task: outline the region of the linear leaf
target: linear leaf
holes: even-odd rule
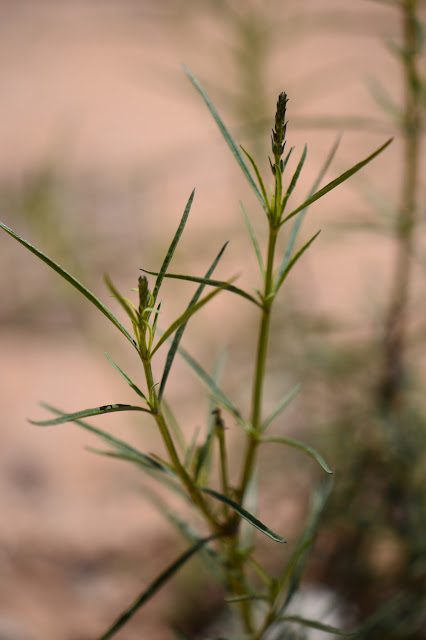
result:
[[[219,128],[224,138],[241,169],[262,206],[265,212],[268,214],[268,207],[267,203],[263,197],[246,165],[237,145],[220,117],[213,104],[198,81],[187,67],[183,65],[184,71],[194,86],[198,91],[202,97]]]
[[[148,409],[137,406],[125,404],[110,404],[80,411],[74,413],[64,414],[57,418],[48,420],[37,421],[29,420],[30,423],[39,426],[51,426],[61,424],[68,422],[72,422],[79,419],[109,413],[125,411],[140,411],[148,413],[153,413]]]
[[[264,200],[269,205],[267,194],[264,183],[259,170],[256,163],[253,158],[246,150],[241,144],[240,146],[241,148],[249,160],[254,170],[260,186]]]
[[[263,279],[265,278],[265,270],[261,253],[260,248],[255,235],[254,230],[251,224],[250,220],[242,202],[240,200],[240,205],[243,213],[247,228],[248,229],[253,246],[256,256],[259,268]]]
[[[275,584],[275,601],[277,601],[288,582],[292,577],[300,561],[303,562],[303,556],[307,555],[309,547],[311,547],[315,540],[315,536],[310,537],[304,537],[303,540],[299,540],[278,580]]]
[[[123,626],[150,598],[154,596],[161,587],[170,580],[175,573],[196,553],[205,545],[219,536],[213,535],[199,541],[184,553],[153,581],[149,587],[126,609],[106,632],[99,637],[99,640],[107,640],[117,633]]]
[[[236,597],[225,598],[225,602],[230,603],[230,604],[235,603],[247,601],[264,601],[268,602],[270,600],[269,599],[266,595],[262,594],[246,594],[248,595],[234,596]]]
[[[155,283],[153,294],[154,302],[156,301],[161,284],[179,241],[187,221],[194,197],[195,193],[195,188],[191,194],[186,205],[186,206],[179,225],[171,244],[168,250]]]
[[[97,297],[75,278],[59,265],[8,227],[0,222],[0,227],[19,242],[67,281],[84,296],[109,319],[132,344],[136,346],[135,340],[131,336],[112,313]]]
[[[216,422],[214,410],[218,408],[214,398],[209,393],[208,404],[207,417],[206,421],[207,425],[207,432],[203,443],[200,448],[196,466],[194,472],[194,483],[199,483],[205,485],[209,484],[208,479],[210,476],[212,461],[213,446],[215,438],[216,426]],[[226,349],[220,353],[215,363],[212,374],[212,378],[218,386],[224,368],[227,357]]]
[[[305,143],[303,152],[301,157],[288,188],[284,196],[281,208],[281,214],[284,212],[287,202],[293,191],[296,185],[306,159],[307,151],[307,146]]]
[[[164,276],[166,278],[175,279],[203,284],[208,286],[219,287],[224,290],[234,293],[254,303],[258,306],[261,306],[259,302],[252,296],[243,290],[225,281],[220,281],[207,278],[192,276],[181,274],[171,274],[169,273]],[[157,272],[155,272],[143,269],[144,272],[153,275],[157,275]]]
[[[179,446],[183,454],[187,449],[187,445],[185,436],[176,417],[171,408],[169,404],[162,398],[162,410],[166,418],[166,420],[175,438],[176,442]]]
[[[105,442],[119,451],[124,453],[136,460],[142,465],[164,473],[170,474],[170,470],[151,457],[141,452],[137,449],[120,439],[99,428],[95,427],[80,419],[76,419],[75,423],[87,431],[96,435]],[[54,413],[65,417],[67,414],[50,405],[43,403],[43,407]]]
[[[303,209],[305,210],[300,211],[294,223],[288,242],[283,260],[278,271],[277,281],[279,280],[291,257],[300,228],[308,208]],[[340,134],[332,146],[330,151],[326,158],[324,163],[313,185],[308,194],[308,198],[312,196],[317,190],[337,151],[341,138]]]
[[[317,461],[324,471],[329,474],[333,474],[333,471],[329,467],[325,461],[320,454],[311,447],[299,441],[294,439],[277,436],[270,436],[272,437],[261,438],[259,442],[268,443],[279,443],[287,445],[296,448],[305,453],[312,458]]]
[[[307,619],[299,616],[293,615],[289,615],[278,618],[278,620],[283,621],[297,623],[307,627],[313,628],[331,634],[349,637],[356,635],[352,632],[347,632],[333,626],[328,625],[315,620]]]
[[[209,463],[211,458],[212,446],[214,442],[214,438],[216,427],[214,420],[210,419],[210,423],[206,437],[198,452],[198,456],[194,470],[194,482],[197,483],[200,477],[200,473],[205,470],[205,468],[209,466]],[[203,478],[204,476],[207,474],[203,474]]]
[[[315,495],[311,505],[310,512],[293,554],[298,556],[294,569],[289,578],[289,585],[287,594],[283,605],[280,610],[280,615],[283,615],[286,609],[289,605],[293,597],[298,591],[309,555],[309,548],[313,542],[317,534],[321,516],[327,500],[330,494],[333,484],[332,476],[328,476],[326,481],[322,483]],[[301,548],[305,550],[300,553]]]
[[[159,401],[161,402],[169,373],[181,340],[184,331],[188,323],[183,323],[177,330],[167,355],[159,390]],[[223,255],[228,243],[227,241],[223,246],[206,273],[206,279],[210,278]],[[201,284],[197,289],[189,303],[187,309],[189,309],[196,304],[204,291],[205,285]]]
[[[394,138],[389,138],[385,143],[369,156],[359,163],[355,165],[350,169],[342,174],[337,178],[329,183],[309,198],[302,204],[285,217],[281,224],[283,224],[289,219],[304,209],[308,206],[322,197],[348,179],[353,175],[376,157],[387,148]]]
[[[110,278],[106,275],[104,279],[113,296],[119,303],[132,322],[133,325],[135,326],[137,322],[137,316],[135,310],[129,301],[121,295],[121,294],[112,282]]]
[[[179,353],[182,357],[207,387],[218,404],[219,404],[225,408],[239,421],[241,421],[241,415],[239,411],[225,395],[217,385],[211,376],[190,356],[188,352],[181,347],[179,347]]]
[[[275,533],[246,510],[240,505],[226,496],[212,489],[205,487],[196,487],[201,491],[228,505],[253,526],[260,530],[263,533],[275,541],[282,543],[286,542],[282,537]]]
[[[287,394],[279,404],[275,410],[267,417],[262,426],[262,431],[265,431],[271,423],[291,402],[297,395],[299,392],[302,385],[298,384]]]
[[[382,109],[399,123],[403,118],[403,114],[401,109],[397,103],[392,99],[382,84],[377,78],[371,76],[366,78],[366,83],[373,98]]]
[[[317,237],[321,231],[319,231],[306,243],[302,247],[293,257],[288,263],[285,268],[282,272],[277,280],[277,283],[275,288],[275,292],[278,292],[284,280],[287,276],[293,267],[299,259]]]
[[[118,451],[111,451],[103,450],[88,446],[86,449],[91,452],[100,455],[138,464],[140,466],[146,467],[153,471],[165,471],[158,465],[143,464],[139,456],[136,456],[130,453],[126,453]]]
[[[186,309],[184,313],[172,323],[169,327],[163,334],[152,351],[150,352],[152,357],[158,349],[180,326],[187,323],[191,316],[193,315],[219,293],[224,290],[224,287],[219,287],[203,298],[198,302],[191,307]]]
[[[111,357],[107,352],[105,354],[108,360],[113,366],[120,374],[123,378],[129,385],[144,401],[148,403],[148,400],[145,395],[129,377],[124,372],[119,366]]]

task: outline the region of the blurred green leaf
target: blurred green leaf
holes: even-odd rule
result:
[[[254,170],[260,186],[264,200],[268,205],[269,207],[269,203],[267,194],[264,183],[259,170],[256,163],[252,157],[246,150],[245,148],[240,145],[242,150],[245,154],[249,160]]]
[[[389,138],[385,143],[369,156],[359,163],[355,165],[350,169],[342,174],[337,178],[329,183],[309,198],[302,204],[285,217],[281,224],[283,224],[289,219],[304,209],[308,206],[322,197],[352,176],[386,149],[393,140],[393,138]]]
[[[125,404],[109,404],[76,412],[74,413],[64,414],[57,418],[48,420],[37,421],[29,420],[30,423],[39,426],[51,426],[75,421],[82,418],[116,412],[129,411],[139,411],[149,413],[153,413],[148,409],[137,406]]]
[[[246,225],[249,232],[252,243],[256,256],[259,268],[263,280],[265,277],[265,270],[261,253],[260,248],[255,235],[254,231],[247,213],[246,212],[243,204],[240,200],[240,205],[243,213]]]
[[[302,385],[298,384],[287,394],[279,404],[275,410],[266,418],[262,425],[261,431],[265,431],[268,427],[273,421],[292,401],[296,397],[300,390],[301,386]]]
[[[199,541],[183,554],[155,579],[147,589],[143,591],[141,595],[124,611],[107,631],[100,636],[98,640],[107,640],[117,633],[128,621],[149,599],[153,597],[162,586],[167,583],[180,568],[196,553],[205,545],[219,536],[213,535]]]
[[[212,489],[205,487],[196,487],[201,491],[226,504],[239,514],[243,518],[249,522],[250,524],[275,541],[282,543],[286,542],[282,537],[275,533],[237,503],[226,496]]]
[[[162,401],[164,391],[168,376],[182,337],[184,331],[186,327],[187,323],[183,323],[177,330],[167,355],[166,361],[163,372],[160,385],[158,397],[160,402]],[[223,246],[206,273],[205,279],[209,279],[223,255],[228,243],[227,241]],[[201,284],[196,291],[189,303],[187,309],[192,308],[197,302],[201,296],[205,288],[205,284]]]
[[[24,246],[41,260],[46,263],[49,267],[55,271],[83,295],[111,321],[127,339],[131,342],[133,346],[136,346],[135,340],[131,336],[107,307],[90,291],[81,283],[58,264],[2,223],[0,221],[0,227]]]
[[[154,304],[156,300],[165,274],[170,263],[186,224],[195,194],[195,188],[189,198],[177,230],[171,244],[170,245],[156,280],[153,292]]]
[[[263,443],[280,443],[292,447],[296,448],[303,452],[315,460],[322,467],[324,471],[329,474],[333,474],[333,471],[329,467],[325,461],[320,454],[311,447],[297,440],[280,436],[273,436],[269,437],[261,438],[259,441]]]
[[[241,423],[241,415],[239,411],[225,395],[217,385],[213,378],[192,358],[186,350],[179,346],[179,353],[181,356],[193,370],[204,384],[206,385],[215,400],[218,404],[226,409]]]
[[[134,327],[138,326],[137,325],[137,315],[135,310],[130,301],[123,297],[113,284],[111,279],[106,275],[104,279],[110,291],[113,296],[119,303],[125,312],[129,317]]]
[[[299,616],[293,615],[279,617],[278,620],[300,624],[300,625],[312,628],[317,629],[326,633],[331,634],[349,637],[354,636],[354,632],[347,632],[332,626],[319,622],[315,620],[310,620]]]
[[[280,278],[282,273],[290,260],[299,231],[304,218],[307,212],[308,208],[304,208],[297,216],[294,222],[283,260],[278,271],[277,281]],[[340,134],[332,146],[330,151],[326,158],[324,163],[308,195],[308,199],[316,192],[322,181],[336,153],[341,139]]]
[[[258,306],[261,306],[259,302],[251,295],[228,282],[215,280],[208,278],[199,277],[180,274],[172,274],[168,273],[163,277],[167,278],[181,280],[189,282],[193,282],[222,289],[238,295],[254,303]],[[158,273],[144,269],[144,272],[152,275],[156,275]],[[188,312],[191,307],[188,307],[186,311]]]
[[[148,400],[145,395],[129,377],[124,372],[118,365],[109,355],[110,354],[106,353],[105,354],[108,360],[112,365],[120,374],[127,383],[144,401],[148,403]]]
[[[219,128],[237,162],[255,194],[259,200],[266,214],[268,214],[268,205],[258,188],[253,178],[246,165],[237,145],[220,117],[213,104],[198,81],[187,67],[183,65],[184,71],[194,86],[198,91],[202,97]]]
[[[280,615],[283,615],[293,597],[298,591],[309,555],[311,546],[316,537],[322,514],[333,485],[333,479],[329,475],[316,492],[310,508],[310,512],[307,519],[292,555],[297,556],[297,561],[294,565],[294,569],[289,577],[289,588],[283,605],[280,610]]]
[[[275,293],[278,292],[285,279],[293,267],[299,259],[308,248],[314,241],[320,233],[320,231],[318,231],[293,257],[287,264],[286,266],[279,275],[275,287]]]
[[[213,291],[198,302],[192,306],[186,309],[184,313],[172,323],[169,327],[163,334],[152,351],[150,356],[153,356],[158,349],[178,328],[184,324],[186,324],[189,319],[193,315],[213,298],[222,291],[226,287],[222,286]]]
[[[303,152],[301,157],[288,188],[284,196],[281,208],[281,214],[284,212],[287,202],[293,191],[296,185],[306,159],[307,151],[307,146],[305,143]]]

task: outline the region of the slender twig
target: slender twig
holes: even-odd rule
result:
[[[418,0],[403,0],[400,6],[403,29],[403,45],[401,55],[404,73],[405,99],[403,118],[403,137],[404,141],[403,168],[399,213],[395,232],[397,245],[391,293],[386,317],[383,344],[383,367],[378,391],[380,405],[386,413],[399,410],[403,403],[404,373],[404,365],[407,335],[409,293],[415,237],[418,218],[418,205],[417,201],[419,180],[421,132],[422,125],[421,110],[421,81],[417,67],[419,55],[419,34],[417,16]]]

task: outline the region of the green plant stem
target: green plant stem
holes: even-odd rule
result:
[[[401,7],[403,27],[403,51],[401,57],[404,71],[405,101],[403,117],[404,150],[403,161],[404,172],[401,189],[401,201],[396,228],[397,251],[392,290],[385,322],[383,367],[379,389],[379,399],[381,407],[386,413],[400,411],[403,402],[404,368],[409,292],[411,276],[412,258],[418,214],[417,198],[419,178],[421,133],[421,111],[422,107],[421,82],[417,67],[419,52],[419,37],[417,20],[418,0],[403,0]]]
[[[262,314],[260,321],[252,396],[251,429],[247,442],[242,475],[239,490],[240,504],[244,503],[244,495],[253,472],[256,461],[256,455],[261,425],[261,418],[263,391],[265,378],[270,326],[271,309],[274,298],[274,291],[273,270],[276,244],[279,227],[274,225],[270,216],[267,262],[265,277]],[[234,544],[230,546],[228,553],[228,559],[230,566],[234,567],[236,573],[244,576],[244,560],[238,552],[238,528],[235,534]],[[242,601],[240,605],[241,617],[245,632],[251,635],[254,633],[254,627],[252,605],[250,601]],[[234,579],[230,586],[235,595],[243,595],[245,591],[243,581]]]
[[[256,361],[255,366],[255,372],[252,395],[252,404],[251,423],[252,431],[249,436],[240,488],[241,501],[243,501],[244,494],[252,474],[255,463],[258,440],[261,424],[261,416],[263,393],[266,369],[266,362],[268,349],[270,326],[271,310],[275,295],[274,292],[273,273],[274,261],[278,229],[270,222],[268,246],[268,251],[263,300],[263,305],[258,337]]]
[[[203,496],[196,487],[185,468],[182,464],[176,449],[164,416],[161,410],[160,404],[156,390],[151,364],[146,345],[145,335],[139,343],[140,349],[140,355],[143,366],[150,397],[150,405],[156,422],[168,453],[171,462],[176,473],[177,473],[191,498],[200,510],[209,524],[212,530],[216,534],[223,535],[223,528],[217,521],[211,513]]]

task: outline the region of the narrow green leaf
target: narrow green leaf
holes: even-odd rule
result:
[[[177,515],[176,509],[171,507],[154,492],[151,489],[143,488],[143,492],[151,502],[159,511],[176,529],[183,537],[187,543],[192,544],[200,542],[202,538],[197,531],[187,522]],[[200,558],[206,565],[210,572],[214,573],[221,582],[224,578],[222,568],[227,564],[227,559],[210,546],[205,546],[200,553]],[[187,495],[184,496],[188,499]]]
[[[86,449],[91,452],[96,454],[121,460],[137,464],[139,466],[147,467],[150,471],[160,471],[165,472],[165,469],[158,464],[153,460],[151,465],[143,462],[140,457],[132,454],[118,451],[111,451],[103,450],[88,446]],[[149,460],[149,457],[146,458]]]
[[[179,569],[183,565],[196,553],[205,545],[218,537],[217,535],[213,535],[201,540],[184,553],[163,572],[159,575],[143,593],[124,611],[107,631],[99,637],[99,640],[107,640],[117,633],[127,622],[149,599],[153,597],[164,584],[168,582]]]
[[[266,595],[262,594],[246,594],[248,595],[234,596],[236,597],[225,598],[225,602],[232,604],[232,603],[236,603],[248,601],[264,601],[268,602],[270,600],[269,599]]]
[[[168,376],[182,337],[187,324],[186,322],[177,329],[177,330],[167,355],[166,361],[160,385],[158,398],[161,403],[164,391]],[[210,278],[223,255],[228,243],[227,241],[223,246],[211,265],[208,270],[205,277],[206,279]],[[204,291],[205,285],[201,284],[197,289],[189,303],[187,309],[189,309],[196,304]]]
[[[268,205],[258,188],[241,154],[237,145],[220,117],[213,104],[198,81],[187,67],[183,64],[183,69],[190,80],[202,97],[219,128],[224,138],[236,160],[267,215],[268,215]]]
[[[19,242],[67,281],[84,296],[113,323],[126,338],[131,342],[133,346],[136,346],[135,340],[131,336],[107,307],[90,291],[81,283],[58,264],[51,259],[1,222],[0,227]]]
[[[170,470],[149,456],[141,452],[137,449],[120,439],[99,428],[95,427],[80,419],[77,419],[73,422],[87,431],[97,436],[105,442],[113,447],[124,455],[127,454],[134,461],[153,470],[160,471],[167,474],[170,474]],[[68,415],[67,414],[50,405],[43,403],[43,407],[47,409],[53,413],[58,414],[62,417]]]
[[[193,461],[194,452],[195,452],[197,444],[197,440],[199,435],[200,427],[196,427],[194,431],[193,435],[186,452],[184,463],[185,468],[188,469]]]
[[[156,300],[161,286],[162,281],[169,265],[186,224],[195,194],[195,188],[189,198],[176,233],[168,250],[156,280],[153,292],[154,304]]]
[[[259,441],[263,443],[279,443],[287,445],[296,448],[305,453],[316,461],[322,467],[324,471],[329,474],[333,474],[333,472],[319,453],[317,452],[311,447],[297,440],[292,439],[279,436],[273,436],[269,437],[261,438]]]
[[[237,503],[226,496],[212,489],[205,487],[196,487],[201,491],[226,504],[236,511],[239,515],[250,523],[250,524],[275,541],[282,543],[286,542],[282,537],[275,533]]]
[[[288,582],[292,577],[300,561],[303,562],[303,556],[308,555],[308,550],[313,544],[315,540],[315,536],[311,536],[302,540],[299,540],[278,580],[276,581],[274,590],[275,596],[275,601],[277,601]]]
[[[92,417],[97,415],[101,415],[109,413],[125,411],[139,411],[149,413],[153,413],[148,409],[137,406],[125,404],[110,404],[94,408],[88,409],[73,413],[64,414],[57,418],[48,420],[39,421],[29,420],[30,423],[39,426],[51,426],[61,424],[68,422],[72,422],[79,419],[87,417]]]
[[[318,231],[293,257],[288,263],[284,270],[282,272],[277,280],[277,283],[275,289],[275,293],[278,292],[283,282],[293,267],[299,259],[317,237],[321,231]]]
[[[319,621],[307,619],[299,616],[293,615],[281,616],[283,617],[278,618],[279,621],[283,621],[295,623],[308,627],[312,628],[317,629],[326,633],[332,634],[336,635],[349,637],[354,636],[354,632],[347,632],[332,626],[319,622]]]
[[[283,260],[278,271],[277,281],[278,281],[291,258],[299,231],[304,218],[307,212],[308,208],[303,209],[305,210],[300,211],[295,220],[288,242]],[[338,135],[333,145],[313,185],[308,194],[308,198],[312,196],[318,189],[331,163],[334,158],[341,140],[341,135]]]
[[[259,183],[259,185],[261,189],[263,197],[269,208],[269,203],[267,194],[264,183],[259,170],[256,163],[253,158],[246,150],[241,144],[240,146],[241,148],[249,160],[254,170]]]
[[[378,105],[390,116],[398,122],[402,122],[403,114],[399,106],[390,96],[382,84],[377,78],[370,76],[365,80],[371,95]]]
[[[221,390],[210,375],[190,356],[188,352],[181,347],[179,347],[179,353],[181,356],[193,370],[201,380],[207,387],[218,404],[226,409],[241,423],[241,414],[237,409]]]
[[[249,232],[252,243],[256,256],[258,264],[263,280],[265,279],[265,270],[261,253],[260,248],[255,235],[254,231],[247,213],[246,212],[243,204],[240,200],[240,205],[244,216],[245,222]]]
[[[124,372],[118,365],[110,356],[107,352],[105,354],[108,360],[112,365],[120,374],[127,383],[144,401],[148,403],[148,400],[145,395],[129,377]]]
[[[185,453],[187,446],[186,439],[178,421],[171,408],[164,398],[163,398],[161,402],[162,410],[166,418],[166,420],[174,436],[176,441],[180,448],[182,453]]]
[[[289,219],[304,209],[308,206],[322,197],[352,176],[386,149],[394,138],[390,138],[385,143],[369,156],[359,163],[355,165],[350,169],[342,174],[337,178],[329,183],[309,198],[302,204],[285,217],[281,224],[283,224]]]
[[[295,147],[291,147],[288,152],[283,162],[283,168],[282,172],[284,173],[285,170],[292,153],[294,151]]]
[[[215,429],[214,422],[212,422],[208,431],[206,438],[201,446],[198,451],[198,456],[195,467],[194,472],[194,481],[195,483],[199,481],[200,477],[202,477],[201,483],[203,482],[206,474],[202,472],[209,466],[209,464],[213,448]]]
[[[152,339],[154,339],[157,329],[158,321],[162,304],[161,300],[157,306],[157,307],[154,319],[152,326]]]
[[[204,442],[201,446],[198,457],[197,464],[194,471],[194,484],[199,483],[205,485],[209,484],[208,480],[211,472],[213,447],[214,443],[216,427],[216,421],[214,411],[218,407],[213,396],[209,393],[208,404],[208,409],[206,422],[207,424],[207,430]],[[227,357],[226,350],[222,350],[215,362],[212,374],[212,378],[217,386],[218,385],[222,375]]]
[[[186,309],[184,313],[172,323],[169,327],[163,334],[152,351],[150,352],[152,357],[162,344],[182,325],[187,323],[191,316],[195,314],[200,309],[218,294],[225,289],[223,287],[219,287],[203,298],[198,302],[191,307]]]
[[[281,207],[281,216],[284,211],[288,200],[294,190],[306,159],[307,151],[307,146],[305,143],[303,152],[301,157],[288,188],[284,196],[283,201]]]
[[[262,426],[262,431],[265,431],[272,422],[292,401],[296,397],[300,390],[301,386],[302,385],[298,384],[287,394],[279,404],[275,410],[267,417]]]
[[[328,476],[326,480],[321,485],[317,491],[312,502],[309,515],[297,543],[296,548],[293,554],[298,556],[297,561],[291,574],[289,580],[289,586],[285,601],[280,610],[280,615],[283,615],[285,611],[291,602],[293,597],[298,591],[309,555],[310,548],[317,534],[321,516],[333,485],[333,480],[332,476]],[[302,553],[299,552],[303,549]]]
[[[257,300],[247,292],[236,287],[228,282],[215,280],[208,278],[199,277],[180,274],[174,274],[168,273],[163,277],[168,278],[198,283],[222,289],[238,295],[254,303],[258,306],[261,306]],[[153,275],[157,275],[157,272],[155,272],[143,269],[144,272]]]
[[[136,326],[137,322],[137,315],[135,310],[129,301],[121,295],[121,294],[116,288],[107,274],[104,279],[107,285],[113,296],[119,303],[125,312],[129,317],[133,325]]]

